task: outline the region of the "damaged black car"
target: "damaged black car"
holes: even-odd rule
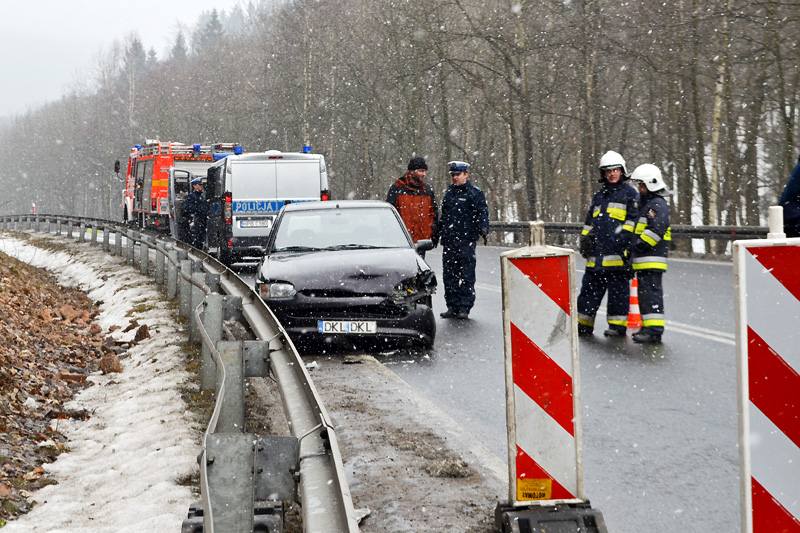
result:
[[[328,201],[295,203],[284,206],[275,222],[267,244],[267,252],[258,268],[256,291],[276,316],[295,344],[318,341],[331,345],[373,346],[380,350],[411,346],[425,349],[433,346],[436,330],[431,300],[437,284],[435,273],[417,252],[433,248],[430,240],[419,241],[415,245],[395,209],[388,203],[376,201]]]

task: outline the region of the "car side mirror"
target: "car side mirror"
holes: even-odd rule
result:
[[[418,241],[415,245],[415,250],[418,252],[423,252],[428,251],[434,249],[433,241],[429,239],[423,239]]]

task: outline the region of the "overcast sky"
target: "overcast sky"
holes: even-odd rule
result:
[[[228,11],[237,4],[237,0],[139,0],[135,3],[116,0],[36,0],[29,2],[14,0],[0,0],[0,117],[24,112],[29,109],[60,98],[77,78],[90,76],[93,62],[101,50],[109,50],[115,40],[122,42],[132,31],[137,33],[146,50],[155,49],[160,60],[171,46],[180,24],[191,29],[201,12],[215,9]]]

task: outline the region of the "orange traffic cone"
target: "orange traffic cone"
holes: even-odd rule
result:
[[[638,280],[634,277],[631,282],[629,311],[627,319],[627,327],[638,330],[642,327],[642,320],[640,312],[638,294]]]

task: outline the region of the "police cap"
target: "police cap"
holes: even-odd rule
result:
[[[448,163],[448,170],[450,174],[459,174],[463,172],[468,172],[469,166],[471,166],[467,163],[462,161],[452,161]]]

